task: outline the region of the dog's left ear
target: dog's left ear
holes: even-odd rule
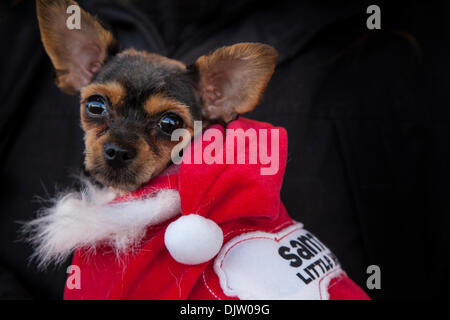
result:
[[[228,122],[234,119],[236,115],[245,113],[254,109],[258,103],[273,73],[278,55],[276,50],[268,45],[257,43],[240,43],[234,45],[220,48],[209,54],[198,58],[195,64],[199,76],[198,83],[198,91],[203,103],[203,115],[206,119],[217,120]]]
[[[76,2],[71,0],[37,0],[37,11],[42,40],[45,48],[53,64],[56,71],[56,81],[58,86],[64,91],[71,93],[76,93],[84,86],[88,84],[99,70],[107,56],[109,48],[116,44],[112,34],[108,30],[104,29],[98,20],[80,8]],[[80,20],[80,29],[70,29],[67,25],[67,19],[71,16],[67,13],[69,6],[79,10]]]

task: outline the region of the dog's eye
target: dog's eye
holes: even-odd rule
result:
[[[174,113],[167,113],[162,116],[158,122],[157,126],[162,132],[166,134],[170,134],[177,129],[182,127],[183,125],[183,121],[181,117]]]
[[[105,98],[99,95],[95,95],[88,98],[85,104],[87,110],[90,115],[95,116],[103,116],[107,114],[106,102]]]

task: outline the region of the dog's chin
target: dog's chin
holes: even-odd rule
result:
[[[158,167],[153,167],[147,166],[144,168],[125,168],[116,170],[104,165],[99,164],[91,166],[86,165],[86,169],[93,178],[101,184],[114,190],[122,194],[135,191],[155,177],[161,174],[169,165]]]
[[[119,193],[123,194],[124,193],[132,192],[140,188],[141,186],[152,178],[151,173],[148,177],[146,176],[140,176],[140,179],[138,179],[137,175],[129,173],[129,172],[121,174],[119,173],[111,174],[107,174],[95,170],[91,171],[88,170],[93,178],[106,187],[112,188]]]
[[[100,175],[94,175],[95,179],[106,187],[107,187],[111,188],[120,193],[125,193],[132,192],[138,189],[142,184],[133,183],[131,182],[117,181],[114,179],[107,178]]]

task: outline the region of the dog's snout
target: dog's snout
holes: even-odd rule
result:
[[[114,143],[105,143],[103,150],[104,157],[108,164],[115,168],[123,167],[133,160],[136,156],[136,149],[129,147],[125,148],[118,145]]]

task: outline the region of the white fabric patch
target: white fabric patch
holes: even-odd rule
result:
[[[254,232],[243,234],[226,243],[215,260],[214,269],[219,278],[222,289],[226,295],[242,299],[261,300],[291,299],[314,300],[329,300],[328,287],[330,280],[344,273],[341,268],[334,254],[315,237],[303,228],[302,223],[296,223],[278,233]]]

